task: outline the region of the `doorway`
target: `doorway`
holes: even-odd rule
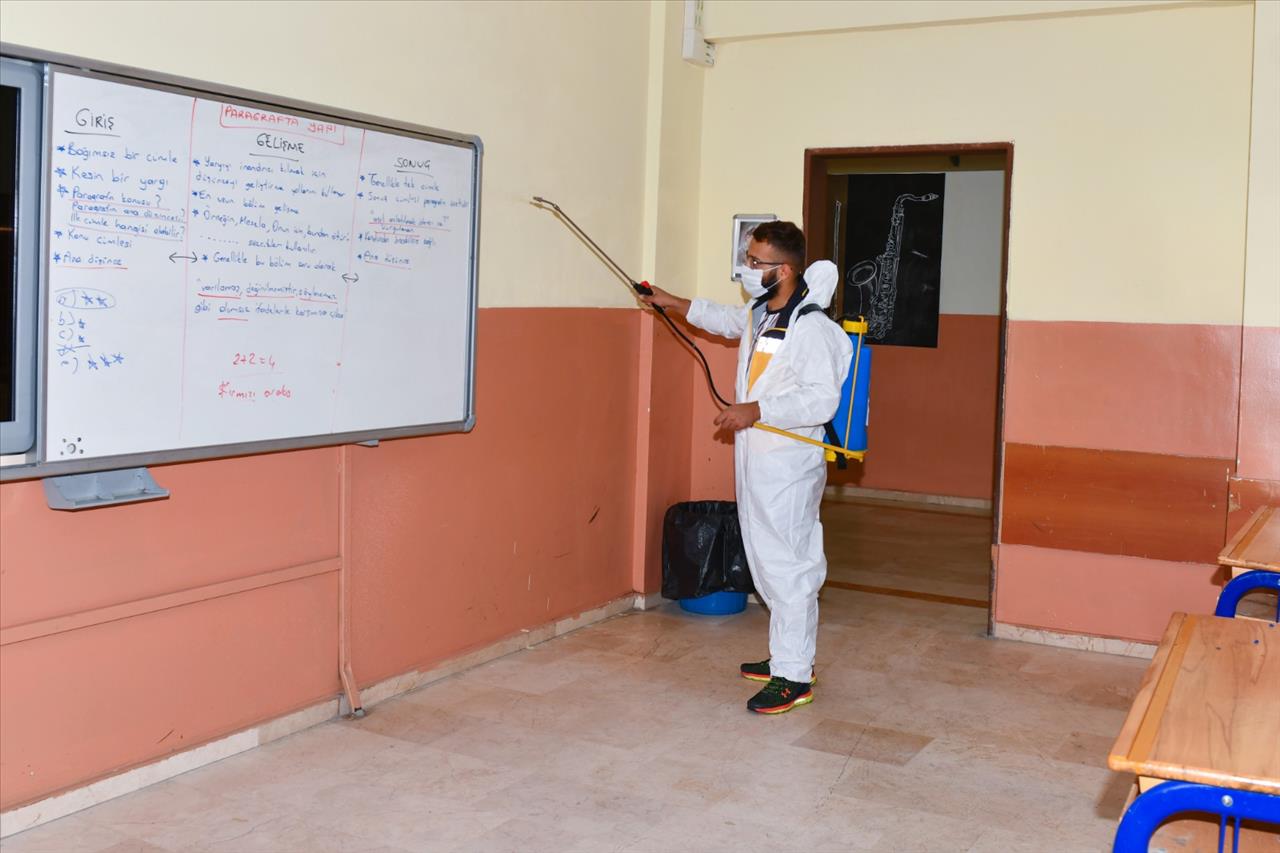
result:
[[[867,316],[873,360],[868,459],[843,471],[831,467],[823,512],[828,544],[829,586],[985,608],[990,631],[996,578],[993,547],[998,540],[1006,320],[1006,284],[1013,143],[807,149],[805,156],[804,226],[808,240],[808,261],[833,260],[841,275],[834,307],[837,316]]]

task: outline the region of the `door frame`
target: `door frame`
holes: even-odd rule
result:
[[[806,264],[819,260],[826,242],[828,227],[826,220],[828,164],[832,161],[864,158],[868,159],[920,155],[959,157],[975,154],[1004,154],[1004,186],[1000,282],[996,428],[992,477],[992,524],[987,633],[993,635],[1004,462],[1003,433],[1005,406],[1008,319],[1007,310],[1008,257],[1014,146],[1012,140],[1003,142],[810,148],[804,152],[804,193],[802,214],[807,246]]]

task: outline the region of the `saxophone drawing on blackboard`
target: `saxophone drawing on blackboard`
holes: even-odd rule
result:
[[[937,193],[916,194],[902,193],[893,203],[885,249],[877,258],[859,262],[849,270],[847,280],[859,296],[855,313],[866,317],[868,324],[868,338],[881,341],[893,328],[898,289],[897,284],[906,201],[930,202],[940,198]]]

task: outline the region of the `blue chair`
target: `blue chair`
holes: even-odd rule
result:
[[[1113,853],[1146,853],[1151,836],[1164,821],[1179,814],[1188,812],[1211,813],[1219,816],[1218,852],[1222,853],[1229,829],[1234,841],[1231,850],[1239,850],[1241,820],[1251,820],[1280,826],[1280,796],[1244,790],[1236,790],[1189,782],[1171,781],[1159,784],[1137,797],[1124,814],[1114,841]]]
[[[1239,601],[1248,593],[1262,589],[1269,589],[1280,593],[1280,573],[1268,571],[1255,571],[1246,572],[1231,580],[1221,591],[1214,614],[1219,617],[1234,618]],[[1280,621],[1280,603],[1277,605],[1277,621]]]

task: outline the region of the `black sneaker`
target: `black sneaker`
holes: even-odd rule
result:
[[[786,712],[798,705],[806,704],[813,701],[813,692],[810,685],[789,681],[780,677],[773,677],[759,692],[748,700],[747,705],[748,710],[766,714],[778,714]]]
[[[745,679],[761,682],[767,682],[771,679],[770,663],[770,659],[763,660],[765,661],[743,663],[740,667],[740,673]],[[816,684],[816,672],[812,678],[810,684]]]

